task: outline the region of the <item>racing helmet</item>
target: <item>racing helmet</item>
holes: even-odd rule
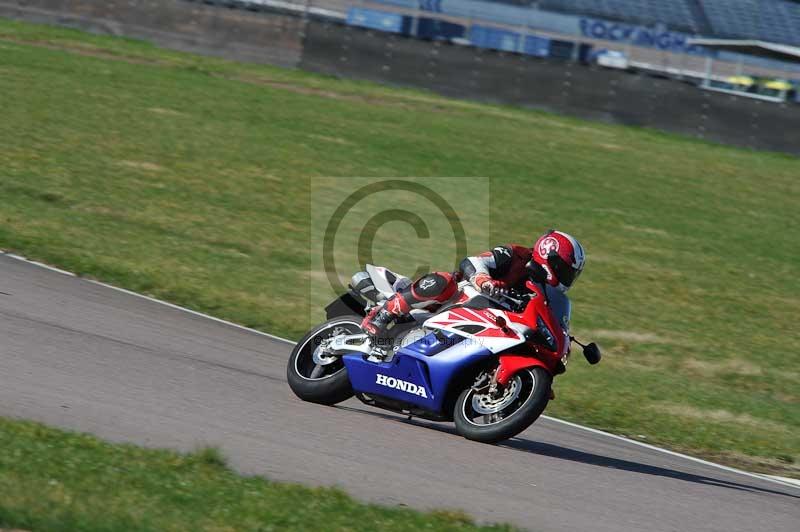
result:
[[[540,237],[536,242],[532,251],[532,260],[542,266],[547,275],[546,283],[565,293],[572,286],[579,276],[583,269],[585,261],[585,254],[582,246],[575,238],[568,234],[560,231],[550,230]]]

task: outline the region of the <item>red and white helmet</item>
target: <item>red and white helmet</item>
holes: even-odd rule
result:
[[[579,242],[569,234],[554,230],[550,230],[538,239],[533,248],[533,260],[544,268],[547,274],[547,283],[565,293],[574,283],[582,271],[585,263],[585,254],[583,248]]]

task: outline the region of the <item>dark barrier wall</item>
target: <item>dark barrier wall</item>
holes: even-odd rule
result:
[[[296,66],[300,57],[304,21],[298,17],[271,13],[256,13],[244,10],[229,9],[181,0],[0,0],[0,15],[36,22],[53,23],[98,32],[146,39],[163,46],[180,50],[232,58],[253,62],[269,63],[285,66]]]
[[[744,147],[782,151],[800,155],[800,105],[771,103],[706,91],[678,81],[585,66],[577,63],[501,53],[436,42],[429,42],[337,24],[276,13],[253,12],[178,0],[0,0],[0,16],[65,25],[89,30],[148,39],[167,47],[243,60],[295,66],[322,73],[430,89],[445,95],[521,105],[607,122],[650,127]]]
[[[395,35],[317,21],[308,24],[301,67],[316,72],[430,89],[445,95],[528,106],[585,118],[630,125],[651,127],[718,142],[759,149],[783,151],[800,155],[800,105],[768,102],[703,90],[682,82],[567,62],[483,50],[437,42],[426,42]]]

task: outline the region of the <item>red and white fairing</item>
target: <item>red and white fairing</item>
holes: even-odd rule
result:
[[[499,384],[505,385],[514,373],[527,367],[540,366],[552,373],[557,372],[559,364],[566,365],[569,354],[570,338],[568,330],[569,304],[562,292],[546,286],[551,301],[561,297],[561,315],[554,314],[548,298],[542,297],[537,288],[529,281],[527,285],[532,295],[522,312],[514,312],[493,308],[481,309],[458,306],[443,311],[425,321],[424,326],[429,329],[438,329],[456,334],[478,343],[491,352],[499,355],[499,365],[496,378]],[[473,287],[462,285],[462,297],[458,303],[463,303],[480,294]],[[551,335],[553,343],[552,347],[534,338],[543,336],[542,327]]]
[[[478,342],[493,353],[498,353],[525,342],[525,333],[529,328],[518,315],[497,309],[478,309],[459,307],[439,313],[424,322],[424,327],[451,332]],[[464,286],[461,302],[471,299],[480,293],[470,286]]]
[[[423,322],[426,328],[437,329],[454,333],[471,339],[478,342],[493,353],[502,352],[514,346],[525,342],[524,333],[527,326],[512,321],[512,316],[498,309],[482,309],[457,308],[443,312]],[[482,327],[474,332],[467,332],[463,326],[471,326]],[[506,321],[505,329],[498,324],[497,317]]]

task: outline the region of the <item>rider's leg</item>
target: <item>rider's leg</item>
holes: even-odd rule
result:
[[[368,333],[377,337],[387,336],[385,335],[397,322],[401,318],[407,317],[412,309],[426,309],[433,310],[452,298],[457,293],[457,280],[451,272],[432,272],[421,277],[412,284],[396,293],[380,306],[376,306],[365,318],[362,323],[362,328]]]
[[[408,315],[411,309],[399,291],[392,296],[382,304],[374,307],[366,316],[362,322],[361,326],[364,331],[374,336],[379,337],[385,336],[385,333],[394,326],[398,319]]]

